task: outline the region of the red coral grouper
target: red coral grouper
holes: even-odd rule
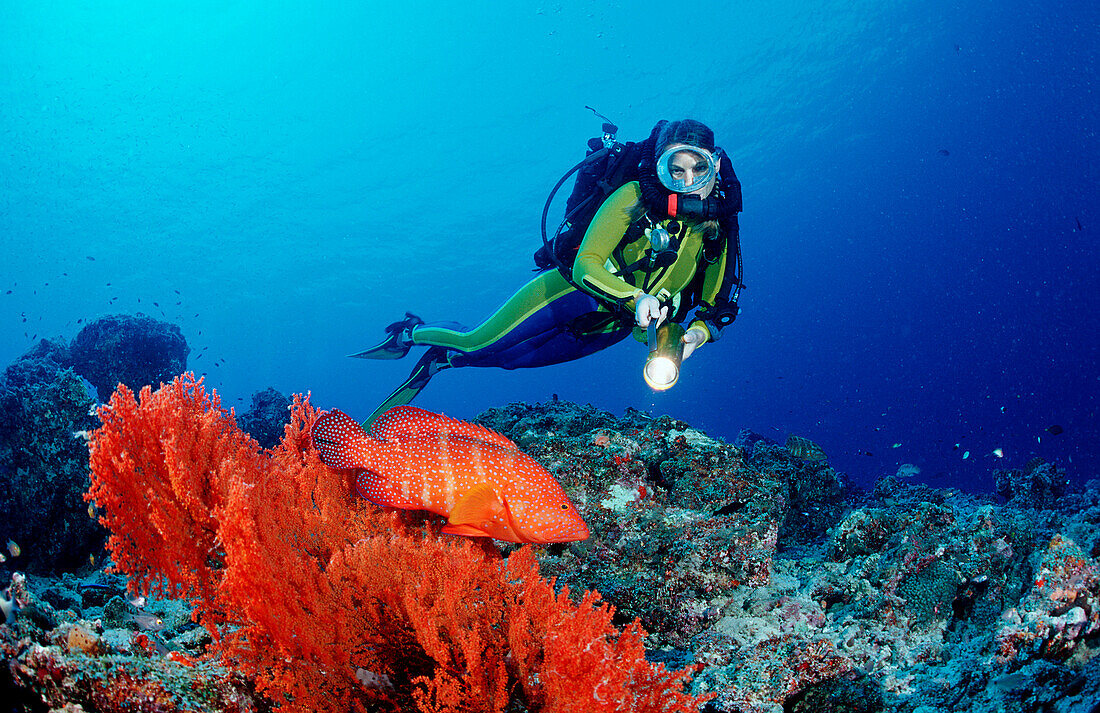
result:
[[[325,413],[313,424],[311,436],[323,462],[331,468],[362,470],[355,483],[359,494],[377,505],[406,509],[424,509],[449,518],[442,532],[455,535],[480,536],[521,543],[543,543],[587,540],[590,532],[564,491],[551,474],[502,435],[483,427],[407,405],[390,409],[375,421],[368,434],[354,419],[336,409]]]

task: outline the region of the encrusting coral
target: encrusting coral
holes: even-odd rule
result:
[[[619,631],[611,622],[613,611],[590,591],[577,604],[540,577],[532,548],[523,547],[504,559],[491,541],[438,535],[438,524],[417,513],[390,513],[353,496],[344,477],[320,463],[307,434],[318,413],[306,400],[296,399],[281,444],[264,451],[190,374],[155,390],[143,389],[139,399],[122,385],[99,413],[103,423],[91,440],[92,485],[87,494],[111,533],[108,543],[117,570],[128,574],[134,586],[192,600],[196,619],[213,637],[210,654],[256,682],[257,688],[282,710],[342,710],[503,711],[518,699],[530,710],[581,711],[695,711],[709,696],[691,697],[682,692],[691,669],[673,672],[645,660],[641,627],[636,622]]]

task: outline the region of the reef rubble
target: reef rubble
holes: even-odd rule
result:
[[[868,492],[857,490],[825,460],[801,460],[780,444],[744,431],[733,444],[709,437],[682,421],[630,409],[620,418],[599,409],[555,400],[539,404],[513,404],[485,412],[476,420],[510,438],[558,477],[593,532],[585,542],[545,546],[540,557],[541,572],[575,594],[594,588],[615,606],[619,624],[638,618],[647,631],[647,655],[672,667],[694,665],[693,693],[715,692],[706,710],[743,713],[834,711],[937,713],[956,711],[1095,713],[1100,687],[1100,480],[1075,489],[1053,463],[995,472],[999,493],[977,496],[886,475]],[[192,622],[185,602],[126,599],[124,579],[88,565],[76,573],[46,576],[23,575],[7,561],[0,568],[5,614],[0,629],[0,697],[19,702],[15,710],[268,710],[247,681],[203,657],[209,636]]]

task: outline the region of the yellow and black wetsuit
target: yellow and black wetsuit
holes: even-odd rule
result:
[[[644,292],[670,304],[670,315],[676,315],[687,307],[685,291],[694,286],[699,303],[712,305],[722,285],[728,255],[723,247],[711,263],[704,259],[704,241],[716,231],[713,223],[680,224],[675,261],[666,267],[650,268],[647,264],[651,244],[645,232],[634,227],[645,213],[639,184],[631,181],[612,193],[596,213],[580,246],[570,282],[556,269],[541,273],[519,289],[485,321],[473,329],[442,323],[418,325],[410,331],[413,346],[431,346],[408,379],[375,413],[412,400],[437,370],[448,367],[475,366],[511,369],[544,366],[573,360],[612,346],[632,332],[634,325],[634,300]],[[701,326],[713,340],[713,333],[701,319],[694,319],[690,326]],[[671,222],[666,220],[653,225],[665,227]],[[644,341],[641,330],[636,337]]]

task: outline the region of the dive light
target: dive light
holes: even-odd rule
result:
[[[655,391],[665,391],[677,383],[684,345],[682,340],[685,330],[677,323],[665,323],[658,328],[655,320],[649,323],[647,330],[649,354],[643,370],[644,381]]]

